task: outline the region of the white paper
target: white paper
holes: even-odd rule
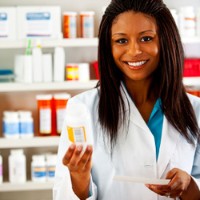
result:
[[[168,179],[161,179],[145,178],[131,177],[127,176],[114,176],[114,178],[113,179],[117,181],[130,182],[140,183],[147,184],[162,185],[166,185],[171,181]]]

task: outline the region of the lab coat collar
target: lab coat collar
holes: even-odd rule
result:
[[[152,137],[153,137],[151,132],[146,123],[142,117],[140,113],[135,105],[134,101],[132,99],[128,93],[126,88],[123,83],[122,81],[121,87],[121,91],[124,101],[125,105],[126,113],[131,112],[129,113],[131,114],[126,116],[130,116],[130,121],[145,131]]]

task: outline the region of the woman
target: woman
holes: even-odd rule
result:
[[[98,55],[100,74],[100,80],[97,88],[78,95],[68,102],[67,113],[79,104],[84,105],[90,116],[89,123],[92,131],[87,133],[93,135],[93,145],[88,145],[83,151],[83,145],[69,143],[67,129],[67,115],[60,141],[58,155],[58,160],[54,190],[54,200],[70,199],[127,200],[131,199],[140,200],[160,200],[169,199],[196,200],[200,199],[200,147],[199,143],[200,99],[191,95],[186,94],[182,81],[184,54],[179,34],[173,18],[165,4],[160,0],[112,0],[106,10],[101,22],[99,32],[99,44]],[[132,177],[140,181],[130,182],[116,180],[118,175]],[[153,179],[166,179],[170,182],[165,184],[153,184]],[[140,183],[145,178],[151,181]]]

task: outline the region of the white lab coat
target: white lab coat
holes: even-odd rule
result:
[[[162,134],[162,137],[158,161],[156,161],[156,154],[154,138],[153,136],[139,112],[130,98],[127,94],[123,94],[126,104],[127,111],[129,122],[129,129],[121,128],[119,131],[119,138],[111,156],[109,147],[107,141],[103,141],[102,132],[98,122],[98,101],[99,99],[97,89],[93,89],[71,98],[68,102],[67,108],[78,102],[83,103],[87,108],[90,114],[91,133],[93,134],[93,164],[91,178],[90,191],[91,195],[87,200],[164,200],[169,198],[162,196],[160,196],[149,190],[144,184],[140,183],[122,182],[113,180],[114,175],[123,175],[136,177],[157,178],[165,178],[167,172],[173,168],[179,168],[192,175],[198,186],[200,189],[200,146],[196,144],[195,146],[190,145],[174,128],[167,120],[164,115]],[[69,145],[66,129],[66,123],[65,121],[60,140],[58,152],[58,160],[56,168],[56,175],[53,193],[53,200],[77,200],[79,199],[74,193],[72,189],[68,168],[62,164],[62,159]],[[190,95],[188,95],[193,106],[199,123],[200,123],[200,98]],[[128,111],[128,107],[127,100],[130,105],[130,114]]]

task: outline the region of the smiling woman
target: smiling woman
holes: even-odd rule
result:
[[[200,99],[186,93],[182,81],[182,76],[184,56],[183,48],[177,27],[171,13],[162,0],[112,0],[106,9],[99,28],[98,62],[100,74],[100,79],[96,88],[71,98],[68,102],[65,121],[61,135],[58,153],[58,161],[56,169],[56,179],[54,187],[54,200],[88,199],[93,200],[134,200],[165,200],[169,199],[200,200],[200,134],[199,130],[200,118]],[[87,142],[83,144],[71,143],[67,129],[69,110],[73,110],[80,102],[87,111],[89,116],[86,121],[91,127],[85,131],[93,140],[92,144]],[[127,177],[135,182],[121,182],[116,177]],[[141,180],[149,181],[141,183]],[[161,184],[164,180],[165,184]]]

